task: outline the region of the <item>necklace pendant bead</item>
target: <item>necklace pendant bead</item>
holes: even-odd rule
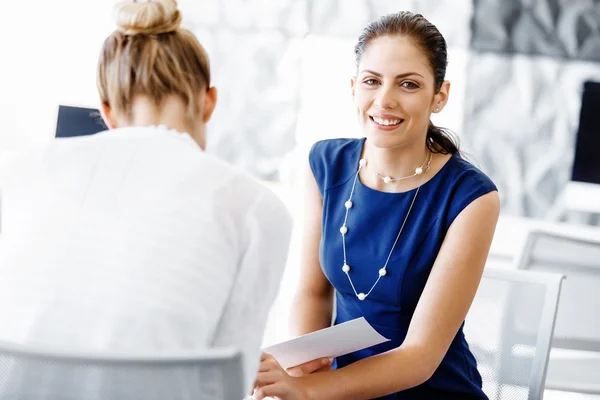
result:
[[[353,204],[352,201],[349,200],[345,202],[345,208],[348,209],[352,208]]]
[[[387,273],[386,269],[383,268],[379,270],[379,275],[382,277],[386,275]]]
[[[344,235],[348,232],[348,229],[345,225],[341,227],[340,230],[341,234]]]
[[[350,270],[350,266],[346,264],[344,264],[342,268],[343,272],[348,273]]]
[[[359,293],[357,296],[360,301],[361,301],[365,300],[366,296],[364,293]]]
[[[367,162],[367,160],[365,159],[361,159],[359,162],[359,166],[362,167],[366,166]]]
[[[392,178],[388,176],[387,176],[383,178],[383,180],[386,184],[391,182],[392,180]]]
[[[415,169],[415,174],[418,175],[422,174],[423,173],[423,169],[420,167],[419,167]]]

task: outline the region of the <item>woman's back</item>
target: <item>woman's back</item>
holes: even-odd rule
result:
[[[199,348],[214,345],[233,345],[247,350],[251,363],[256,362],[265,321],[283,270],[291,228],[290,218],[282,203],[267,189],[251,178],[204,152],[189,136],[161,127],[132,127],[103,132],[95,136],[56,140],[48,147],[18,183],[3,189],[0,255],[0,340],[95,350],[162,351]],[[236,333],[245,326],[244,335]]]

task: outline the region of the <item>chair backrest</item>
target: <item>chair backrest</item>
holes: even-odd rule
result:
[[[0,343],[0,399],[5,400],[135,400],[139,399],[150,400],[221,400],[225,399],[240,400],[244,398],[244,380],[242,368],[242,357],[239,352],[229,349],[206,349],[199,353],[195,352],[154,356],[138,356],[119,354],[86,354],[36,348],[4,343]]]
[[[565,275],[566,279],[563,285],[552,346],[558,348],[600,352],[600,315],[598,311],[600,307],[600,242],[571,236],[557,232],[548,232],[540,230],[533,230],[529,234],[520,254],[516,258],[517,269],[553,272],[557,272]]]
[[[483,389],[490,399],[522,400],[541,399],[546,375],[549,353],[563,275],[525,271],[492,269],[488,267],[485,271],[479,288],[466,319],[464,330],[467,341],[476,359],[483,381]]]

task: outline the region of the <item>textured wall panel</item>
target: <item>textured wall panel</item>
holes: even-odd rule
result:
[[[311,22],[310,29],[311,33],[341,37],[358,38],[362,30],[369,22],[378,18],[383,15],[404,10],[415,10],[418,0],[311,0]]]
[[[274,28],[293,33],[298,35],[306,33],[308,26],[307,11],[308,4],[306,0],[227,0],[222,2],[221,1],[224,18],[226,24],[238,27],[245,27]]]
[[[205,0],[201,1],[191,0],[178,0],[178,6],[184,17],[182,25],[186,27],[204,26],[211,25],[213,26],[223,22],[221,8],[219,0]]]
[[[211,57],[213,78],[213,84],[219,89],[218,104],[209,127],[208,147],[210,151],[243,168],[254,175],[264,179],[277,179],[277,172],[282,158],[293,149],[295,143],[294,136],[297,117],[299,85],[300,55],[302,39],[289,37],[277,31],[260,31],[256,33],[241,33],[229,30],[196,29],[195,33],[205,46]]]
[[[600,61],[600,0],[474,0],[473,33],[472,47],[478,50],[511,53],[519,53],[595,61]]]
[[[184,24],[188,26],[192,25],[225,29],[262,30],[278,30],[293,35],[304,35],[308,29],[308,0],[204,0],[200,1],[194,0],[179,0],[179,4],[185,18]]]
[[[454,47],[468,47],[471,39],[471,32],[470,23],[472,18],[473,8],[473,0],[421,0],[416,2],[414,11],[418,12],[425,16],[429,21],[435,24],[445,38],[449,46]]]
[[[341,37],[358,37],[363,29],[369,22],[387,14],[405,10],[421,13],[432,22],[437,25],[449,44],[459,46],[467,46],[470,38],[470,29],[469,25],[472,9],[472,0],[354,0],[350,1],[344,0],[312,0],[311,24],[310,29],[311,33]]]
[[[504,210],[514,215],[544,216],[564,184],[569,178],[581,101],[582,83],[589,78],[600,79],[600,65],[595,63],[569,62],[538,57],[520,56],[509,56],[487,53],[483,54],[473,54],[469,63],[465,103],[464,134],[469,144],[469,149],[481,166],[498,184],[502,198]]]
[[[204,0],[200,2],[191,0],[178,0],[185,19],[183,25],[193,30],[210,55],[214,85],[218,88],[218,104],[208,129],[208,150],[262,179],[278,179],[282,160],[295,146],[295,133],[298,109],[301,41],[308,29],[308,0]]]

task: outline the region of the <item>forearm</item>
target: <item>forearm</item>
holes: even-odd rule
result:
[[[421,349],[413,348],[400,348],[396,349],[383,354],[364,359],[338,370],[309,375],[299,378],[309,394],[309,399],[350,400],[363,400],[376,398],[405,390],[423,383],[430,377],[434,370]]]
[[[319,330],[330,326],[333,312],[333,293],[326,296],[322,296],[306,293],[301,291],[296,295],[292,305],[292,314],[290,323],[292,336],[298,336]]]

